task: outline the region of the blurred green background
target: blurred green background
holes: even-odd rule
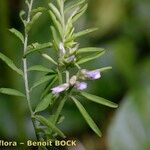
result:
[[[66,120],[59,126],[64,130],[68,137],[68,139],[76,139],[78,142],[78,146],[74,148],[66,148],[69,150],[150,150],[150,0],[89,0],[89,6],[85,15],[80,19],[76,25],[76,30],[78,30],[90,27],[98,27],[99,30],[81,39],[81,46],[96,46],[106,48],[106,54],[101,58],[86,64],[86,68],[99,68],[105,66],[112,66],[113,70],[103,73],[101,79],[90,83],[88,90],[92,93],[108,99],[119,104],[119,109],[112,109],[82,100],[82,102],[89,113],[96,122],[102,131],[103,137],[99,138],[92,132],[73,103],[68,101],[63,111]],[[25,101],[11,96],[0,95],[0,139],[10,140],[15,138],[19,141],[35,138],[27,107]],[[18,39],[7,30],[12,27],[22,31],[23,27],[18,15],[21,9],[25,9],[23,0],[0,0],[0,52],[2,52],[14,60],[15,63],[21,66],[22,46]],[[30,42],[48,42],[51,38],[50,29],[49,27],[51,23],[48,14],[45,13],[37,23],[30,34]],[[7,67],[4,63],[0,61],[0,87],[9,87],[23,90],[22,79]],[[35,64],[42,64],[47,65],[45,61],[39,59],[39,54],[30,57],[30,65]],[[41,87],[33,93],[32,98],[33,99],[32,103],[33,107],[38,103],[38,90],[43,89]],[[41,0],[36,0],[34,6],[34,7],[41,6],[47,7],[48,0],[40,1]],[[41,74],[32,73],[30,76],[31,83],[38,79]]]

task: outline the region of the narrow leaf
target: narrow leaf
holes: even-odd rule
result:
[[[9,88],[0,88],[0,93],[8,95],[10,95],[22,97],[26,97],[24,94],[17,90]]]
[[[23,74],[22,70],[17,68],[11,59],[10,59],[6,56],[0,52],[0,59],[4,61],[11,69],[15,71],[19,74],[23,76]]]
[[[50,121],[43,117],[38,115],[36,115],[35,118],[41,123],[46,126],[51,130],[54,132],[55,132],[60,136],[63,138],[65,138],[66,137],[63,132],[50,122]]]
[[[74,34],[74,38],[77,38],[85,35],[95,31],[99,29],[97,28],[90,28],[92,29],[87,29]]]
[[[86,48],[81,48],[77,50],[77,54],[84,53],[89,53],[92,52],[90,53],[97,52],[103,52],[105,50],[103,48],[91,47],[84,47]]]
[[[81,95],[87,98],[87,99],[99,104],[101,104],[109,107],[116,108],[119,106],[113,102],[107,100],[101,97],[96,96],[85,92],[81,92]]]
[[[74,1],[76,2],[72,1],[65,6],[65,13],[73,9],[74,9],[74,8],[79,6],[85,2],[85,0],[77,0],[79,1]]]
[[[49,88],[50,90],[54,84],[58,79],[58,78],[57,74],[48,84],[45,88],[42,94],[40,99],[44,99],[42,98],[46,96],[45,95],[49,92]]]
[[[26,25],[26,31],[29,32],[34,24],[42,14],[41,12],[37,12],[32,18],[30,22]]]
[[[87,9],[88,5],[86,3],[80,10],[77,14],[76,13],[72,19],[73,22],[77,21],[84,13]]]
[[[47,73],[50,72],[54,72],[54,71],[41,65],[36,65],[31,67],[27,70],[30,71],[34,71],[47,72]]]
[[[13,28],[8,30],[21,40],[22,43],[24,43],[24,38],[21,32]]]
[[[32,9],[31,14],[30,12],[31,17],[32,17],[39,12],[42,12],[47,9],[43,7],[37,7],[39,8]]]
[[[105,67],[98,69],[100,72],[105,72],[103,71],[111,70],[113,68],[110,66],[106,67]]]
[[[61,39],[60,41],[60,36],[58,36],[58,34],[56,30],[53,26],[49,27],[51,28],[52,36],[53,34],[53,39],[57,46],[58,49]]]
[[[54,64],[57,65],[57,62],[53,60],[50,56],[44,53],[43,52],[42,56],[49,61]]]
[[[38,112],[45,110],[50,104],[52,100],[52,96],[53,96],[50,92],[48,95],[44,97],[44,98],[37,106],[35,110],[35,113]]]
[[[54,79],[54,75],[47,75],[41,78],[33,84],[33,85],[30,90],[30,91],[34,89],[36,87],[52,79],[53,77]]]
[[[61,22],[61,15],[59,11],[56,7],[56,6],[51,3],[49,3],[49,6],[50,8],[53,12],[59,21]]]
[[[52,43],[50,42],[46,42],[48,43],[38,44],[40,43],[35,43],[29,46],[28,45],[28,49],[24,56],[25,57],[28,55],[41,50],[44,49],[52,47]]]
[[[106,52],[104,51],[96,53],[95,53],[85,57],[81,58],[77,63],[78,64],[82,64],[97,58],[104,54]]]
[[[101,132],[90,116],[80,102],[74,97],[72,97],[72,98],[80,112],[88,124],[95,133],[100,137],[102,136]]]
[[[66,101],[66,97],[64,96],[62,96],[60,100],[60,102],[54,115],[54,119],[53,123],[56,124],[60,115],[61,112],[63,108]]]
[[[49,11],[49,13],[53,22],[53,23],[55,27],[59,32],[61,39],[63,36],[63,32],[62,27],[60,23],[57,19],[52,11]]]

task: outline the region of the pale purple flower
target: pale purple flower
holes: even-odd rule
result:
[[[84,69],[82,70],[81,71],[81,72],[85,78],[93,80],[99,79],[101,76],[100,71],[98,70],[93,70],[91,71]]]
[[[51,89],[53,94],[59,94],[61,92],[66,90],[69,86],[69,84],[67,83],[63,83],[65,84],[62,84]]]
[[[78,82],[75,83],[75,87],[79,90],[83,90],[87,88],[87,83],[83,82],[76,81]]]

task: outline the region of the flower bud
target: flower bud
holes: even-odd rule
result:
[[[75,75],[71,77],[70,81],[69,81],[71,86],[75,85],[77,78]]]
[[[76,81],[78,82],[75,83],[75,87],[79,90],[83,90],[87,88],[87,83],[83,82]]]
[[[62,43],[59,44],[60,55],[63,56],[66,52],[65,47],[64,49],[64,44]]]
[[[74,61],[75,61],[75,55],[73,55],[65,59],[66,64],[67,63],[70,63]]]
[[[69,86],[69,84],[67,83],[63,83],[65,84],[62,84],[58,86],[51,89],[53,94],[59,94],[61,92],[66,90]]]

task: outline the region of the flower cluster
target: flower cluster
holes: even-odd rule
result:
[[[84,69],[79,69],[78,73],[77,74],[72,76],[68,81],[67,83],[61,84],[51,89],[53,94],[58,94],[64,91],[69,89],[70,87],[74,87],[78,90],[82,90],[81,91],[86,89],[87,87],[87,83],[79,80],[95,80],[100,78],[101,76],[101,75],[99,70],[92,70],[92,71]],[[62,43],[61,43],[59,48],[60,50],[60,55],[63,59],[67,53]],[[71,62],[75,60],[75,55],[72,55],[67,58],[66,57],[67,62]],[[69,51],[69,55],[70,54],[72,54],[76,51],[77,49],[77,48]],[[74,52],[72,53],[70,53],[70,52]]]
[[[72,48],[66,48],[68,49],[65,48],[63,43],[61,42],[59,45],[59,64],[64,65],[68,64],[73,63],[77,60],[76,59],[75,53],[78,47],[78,44],[76,45]]]

